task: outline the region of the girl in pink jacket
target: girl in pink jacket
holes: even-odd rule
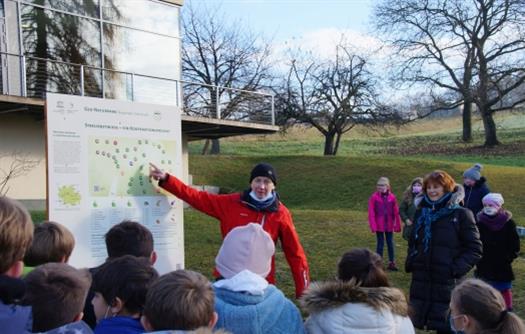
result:
[[[394,194],[391,191],[389,180],[387,177],[380,177],[376,186],[377,191],[373,193],[369,200],[368,211],[368,218],[371,231],[376,234],[377,244],[376,251],[382,258],[383,254],[384,241],[386,237],[389,260],[388,270],[394,271],[398,271],[394,258],[393,232],[400,232],[401,230],[399,211],[396,198]]]

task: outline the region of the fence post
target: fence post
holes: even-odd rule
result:
[[[27,95],[27,90],[26,92],[27,87],[26,86],[26,57],[27,56],[23,55],[20,60],[21,81],[21,96],[26,97]]]
[[[274,96],[275,95],[271,94],[271,124],[274,125],[275,125],[275,113],[274,100]]]
[[[219,90],[219,86],[215,86],[216,88],[216,118],[219,119],[221,118],[220,111],[220,103],[219,99],[220,97]]]
[[[134,74],[132,71],[131,76],[131,101],[135,101],[134,94]]]
[[[83,65],[80,65],[80,95],[83,96],[85,95],[84,90],[85,90],[84,83],[84,69]]]

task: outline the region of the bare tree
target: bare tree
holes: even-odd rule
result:
[[[0,161],[7,160],[7,163],[4,164],[0,164],[0,196],[5,196],[10,189],[9,184],[12,180],[18,177],[26,175],[29,172],[39,164],[41,160],[37,159],[31,159],[28,155],[18,152],[13,152],[10,154],[0,155]]]
[[[339,148],[341,137],[358,124],[375,124],[385,120],[385,115],[390,114],[390,110],[386,108],[379,108],[375,102],[374,81],[367,69],[367,64],[364,58],[352,53],[347,46],[339,45],[334,59],[321,63],[315,59],[292,59],[288,75],[282,93],[278,94],[276,104],[279,112],[286,115],[285,119],[292,119],[300,123],[307,124],[316,128],[325,138],[324,155],[336,155]]]
[[[451,99],[435,101],[442,108],[453,108],[463,104],[463,140],[468,141],[472,140],[471,129],[471,114],[473,105],[477,106],[484,123],[485,133],[485,145],[489,146],[498,144],[496,129],[492,115],[497,111],[510,108],[520,103],[525,99],[515,100],[510,104],[503,102],[510,100],[505,97],[525,81],[525,42],[524,38],[525,10],[525,0],[383,0],[375,8],[375,23],[377,30],[385,36],[388,43],[392,45],[400,60],[395,69],[395,81],[429,89],[431,96],[442,97],[445,93]]]
[[[203,85],[185,84],[183,92],[184,96],[185,113],[232,119],[236,120],[257,119],[257,108],[259,96],[242,92],[259,90],[266,86],[270,77],[270,66],[269,62],[270,48],[267,42],[262,41],[260,37],[253,34],[236,22],[227,23],[226,19],[217,15],[218,11],[196,11],[192,6],[185,6],[182,23],[184,29],[182,47],[182,75],[184,80]],[[220,151],[220,145],[218,139],[213,139],[211,153],[217,155]]]

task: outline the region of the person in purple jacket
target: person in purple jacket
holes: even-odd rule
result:
[[[393,271],[398,271],[394,257],[393,232],[397,233],[401,231],[401,227],[398,204],[395,196],[391,191],[389,179],[386,177],[380,177],[376,185],[376,191],[371,196],[369,200],[368,211],[368,219],[371,231],[376,234],[377,244],[376,251],[382,258],[385,238],[386,239],[389,259],[389,263],[387,269]]]

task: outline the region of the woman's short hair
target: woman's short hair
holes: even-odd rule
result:
[[[426,191],[429,184],[436,184],[441,185],[444,189],[445,193],[451,192],[454,190],[456,183],[454,179],[446,172],[441,170],[436,170],[426,175],[423,181],[423,191],[427,192]]]

